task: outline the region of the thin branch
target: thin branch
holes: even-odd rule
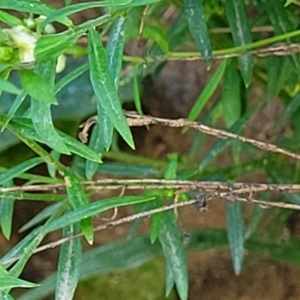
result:
[[[157,124],[168,127],[189,127],[208,135],[216,137],[220,139],[233,139],[238,140],[242,142],[250,144],[255,147],[269,152],[280,153],[298,160],[300,160],[300,155],[296,153],[286,150],[275,145],[263,142],[253,139],[244,137],[224,130],[214,128],[204,125],[200,122],[196,122],[190,121],[186,119],[171,119],[154,117],[152,116],[140,115],[135,112],[130,112],[124,111],[127,118],[128,125],[134,127],[151,125],[153,124]],[[93,116],[79,126],[84,129],[78,134],[82,142],[86,143],[88,139],[88,130],[93,124],[97,122],[98,118],[97,116]]]
[[[81,183],[87,191],[95,192],[103,190],[114,190],[118,189],[133,190],[153,189],[158,190],[166,189],[179,190],[179,191],[184,190],[185,192],[197,190],[209,192],[212,191],[229,191],[236,194],[266,192],[287,193],[295,193],[300,192],[300,184],[278,184],[256,183],[252,183],[240,182],[230,183],[215,181],[201,181],[179,180],[149,179],[98,179],[100,180],[85,181],[81,181]],[[56,193],[65,192],[65,183],[61,183],[57,184],[42,184],[8,187],[0,187],[0,193],[21,192],[51,192]]]
[[[300,206],[298,205],[280,202],[270,202],[248,198],[238,197],[229,192],[230,193],[218,193],[216,192],[208,195],[203,194],[204,200],[194,199],[189,200],[184,202],[178,202],[150,210],[131,215],[117,220],[110,221],[100,225],[93,228],[93,232],[97,232],[112,227],[120,225],[131,222],[137,219],[148,217],[154,214],[176,209],[180,207],[189,206],[193,205],[199,209],[206,208],[206,202],[214,197],[218,197],[220,199],[224,199],[233,202],[233,201],[244,202],[251,204],[255,204],[259,205],[264,208],[268,208],[275,207],[279,208],[286,209],[300,210]],[[64,238],[58,240],[44,245],[37,248],[33,253],[34,254],[50,249],[52,249],[65,243],[76,238],[82,237],[84,233],[80,233],[73,236],[68,237]],[[4,266],[12,263],[19,260],[20,256],[17,256],[6,260],[1,263]]]

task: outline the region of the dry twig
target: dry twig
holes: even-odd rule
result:
[[[244,137],[224,130],[214,128],[204,125],[200,122],[196,122],[190,121],[186,119],[171,119],[154,117],[152,116],[140,115],[135,112],[130,112],[124,111],[127,118],[128,125],[132,127],[152,125],[153,124],[157,124],[168,127],[189,127],[208,135],[213,136],[220,139],[233,139],[250,144],[255,147],[269,152],[280,153],[298,160],[300,160],[300,155],[296,153],[284,149],[276,146],[276,145],[263,142],[253,139]],[[97,122],[98,118],[97,116],[93,116],[84,123],[79,126],[83,128],[79,135],[82,142],[86,143],[88,138],[88,130],[93,124]]]

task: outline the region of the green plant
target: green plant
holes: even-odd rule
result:
[[[202,207],[215,196],[226,200],[227,231],[210,229],[193,232],[186,248],[201,251],[226,247],[228,242],[236,275],[241,272],[245,250],[298,266],[300,261],[297,255],[286,255],[298,247],[299,241],[292,239],[284,244],[274,241],[290,214],[277,210],[272,218],[267,216],[259,205],[299,210],[300,206],[297,183],[299,179],[299,154],[294,153],[299,147],[298,109],[299,105],[299,35],[297,14],[300,8],[291,1],[284,2],[276,0],[245,1],[241,0],[205,1],[114,0],[92,1],[74,4],[66,0],[63,8],[55,9],[37,0],[0,0],[0,92],[0,128],[0,152],[19,141],[28,146],[38,157],[19,157],[21,161],[0,169],[1,227],[3,235],[9,240],[11,234],[15,201],[27,199],[53,202],[21,228],[31,231],[0,260],[0,291],[2,299],[12,299],[11,289],[18,287],[34,288],[21,299],[37,299],[56,289],[56,299],[70,299],[74,293],[79,279],[109,271],[132,268],[127,260],[134,259],[137,266],[163,252],[166,260],[166,295],[176,286],[180,299],[188,299],[188,276],[182,232],[178,224],[177,207],[188,205]],[[146,75],[159,73],[167,60],[204,60],[208,69],[217,58],[221,61],[185,119],[173,120],[143,116],[139,83]],[[189,154],[185,158],[172,153],[165,160],[153,159],[123,152],[118,148],[117,137],[122,138],[132,149],[136,148],[129,126],[143,126],[157,124],[173,127],[193,128],[197,131]],[[37,248],[50,232],[62,230],[63,239],[54,244],[61,247],[57,274],[50,277],[40,286],[19,278],[31,256],[37,251],[54,245]],[[276,145],[240,136],[251,118],[259,113],[262,107],[270,104],[275,96],[281,100],[285,107],[280,117],[268,132],[276,137]],[[130,238],[82,253],[82,239],[93,245],[94,232],[131,221]],[[66,108],[58,99],[58,93],[89,71],[89,81],[82,84],[91,86],[95,102],[87,98],[78,100],[84,103],[84,109],[78,109],[76,99]],[[134,204],[135,214],[94,228],[91,219],[106,210]],[[79,140],[55,126],[53,121],[66,116],[77,121],[97,111],[97,115],[84,124]],[[147,189],[139,195],[125,195],[89,202],[89,195],[94,191],[116,187],[130,189]],[[97,18],[74,25],[68,16],[77,12],[101,7],[103,14]],[[147,41],[142,57],[123,54],[124,46],[134,39]],[[268,184],[232,183],[246,171],[250,173],[263,173]],[[88,58],[58,80],[56,72],[63,69],[66,55],[74,58]],[[203,147],[205,139],[204,133],[221,139],[200,160],[196,154],[198,148]],[[138,219],[144,216],[152,216],[149,237],[137,236]],[[222,81],[222,94],[207,111],[202,124],[195,122]],[[139,114],[122,111],[122,95],[127,89]],[[241,202],[251,202],[255,205],[248,225],[244,224]],[[233,161],[229,166],[215,164],[213,160],[228,148]],[[112,179],[89,182],[97,172],[117,177],[128,176],[135,180]],[[48,176],[36,175],[27,171],[43,163],[47,164]],[[251,101],[251,92],[260,83],[264,96],[256,101]],[[106,267],[94,267],[93,260],[97,256],[112,263]],[[175,22],[167,22],[160,16],[170,9],[176,15]],[[258,227],[264,218],[269,218],[270,227],[258,236]],[[271,192],[284,193],[284,200],[276,202],[270,200]],[[71,167],[61,162],[61,155],[73,155]],[[60,33],[53,32],[52,22],[58,22],[64,29]],[[16,178],[26,179],[26,185],[19,187],[12,182]],[[223,121],[228,131],[215,129],[218,120]],[[287,127],[288,119],[292,124],[292,129],[282,134],[276,134]],[[83,143],[88,140],[87,132],[95,121],[88,146]],[[249,194],[260,193],[261,200],[255,200]],[[279,216],[283,220],[278,228]],[[80,38],[87,43],[78,43]],[[271,28],[272,34],[265,34]]]

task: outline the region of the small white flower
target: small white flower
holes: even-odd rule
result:
[[[31,63],[35,61],[35,50],[37,39],[36,35],[28,31],[25,27],[20,25],[21,26],[17,26],[10,29],[5,29],[5,31],[9,36],[15,47],[19,49],[19,53],[20,63],[25,64]]]

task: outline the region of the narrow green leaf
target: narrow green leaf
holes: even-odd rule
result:
[[[109,72],[107,59],[105,50],[102,44],[98,34],[95,29],[90,29],[88,37],[89,41],[89,53],[90,73],[90,77],[97,99],[103,106],[107,115],[114,126],[130,147],[134,148],[134,144],[132,136],[125,117],[124,116],[118,96],[117,92]]]
[[[145,26],[143,29],[142,36],[145,39],[149,39],[155,42],[160,47],[164,54],[169,52],[169,47],[166,36],[165,36],[163,32],[160,28],[156,27]]]
[[[151,215],[151,223],[150,240],[152,244],[156,241],[159,236],[162,221],[163,217],[163,213],[158,213]],[[163,206],[163,200],[161,197],[157,197],[156,199],[152,201],[152,209],[158,208],[162,206]]]
[[[67,300],[72,299],[79,280],[79,270],[81,263],[82,253],[82,249],[81,238],[75,238],[77,239],[72,239],[61,246],[58,265],[58,270],[55,297],[56,300]],[[79,232],[79,228],[78,224],[74,224],[67,227],[63,229],[63,237],[71,237]]]
[[[31,113],[33,126],[35,130],[43,142],[58,152],[66,154],[70,154],[70,151],[64,143],[62,139],[55,129],[52,121],[51,104],[39,101],[35,99],[31,99]],[[39,65],[36,70],[39,75],[43,80],[52,86],[54,86],[55,70],[56,63],[53,59],[45,63]]]
[[[10,82],[6,80],[3,80],[1,77],[0,79],[0,91],[4,91],[12,94],[16,94],[17,95],[21,93],[21,90],[15,86],[15,85]]]
[[[222,96],[221,100],[223,112],[222,116],[223,116],[225,123],[227,128],[229,128],[240,118],[241,114],[241,98],[240,79],[239,75],[235,68],[233,64],[228,64],[224,75],[224,79],[222,89]]]
[[[265,210],[261,207],[257,205],[253,208],[251,218],[245,229],[244,238],[246,240],[248,239],[255,233],[261,219],[265,212]]]
[[[78,3],[73,5],[69,5],[57,10],[49,15],[45,21],[43,22],[42,27],[44,27],[48,24],[58,20],[59,18],[66,17],[77,12],[80,12],[84,10],[100,7],[121,6],[122,6],[131,2],[133,0],[105,0],[101,1],[92,1],[85,3]]]
[[[251,44],[252,42],[251,30],[248,22],[248,18],[246,14],[246,10],[244,0],[226,0],[225,5],[227,18],[230,26],[233,39],[235,47],[242,46],[247,44]],[[252,55],[242,55],[238,57],[238,59],[242,76],[246,87],[250,86],[252,76],[253,66],[253,59]]]
[[[9,274],[13,276],[20,276],[23,271],[26,264],[33,254],[34,250],[36,249],[43,239],[44,237],[44,233],[42,232],[40,232],[37,236],[33,238],[27,246],[22,249],[21,257],[16,263],[9,271]]]
[[[75,211],[72,211],[67,213],[46,226],[46,231],[49,232],[68,226],[88,217],[94,216],[100,213],[115,207],[117,207],[134,204],[143,202],[153,200],[153,197],[135,196],[124,196],[122,197],[110,198],[103,200],[98,201],[83,205]]]
[[[292,32],[295,29],[288,15],[288,10],[284,8],[284,3],[283,1],[271,0],[260,0],[264,7],[273,26],[276,35],[280,35],[286,33]],[[292,63],[292,65],[298,72],[299,74],[300,70],[300,66],[298,57],[295,55],[291,55],[289,58]],[[287,42],[291,42],[290,38],[286,39]]]
[[[85,63],[83,64],[69,72],[62,78],[56,83],[55,90],[55,94],[56,94],[61,91],[64,87],[77,78],[87,71],[88,71],[89,67],[89,63]]]
[[[19,11],[24,12],[32,13],[42,15],[47,15],[53,12],[55,10],[54,9],[38,0],[1,0],[0,5],[0,9],[10,9]]]
[[[164,175],[164,179],[170,180],[175,179],[176,179],[176,175],[178,163],[178,155],[177,153],[173,153],[169,155],[168,154],[168,158],[169,162],[165,171]]]
[[[20,279],[13,276],[6,275],[4,276],[0,276],[0,290],[5,290],[13,288],[33,288],[39,286],[38,284],[32,283],[31,282]]]
[[[116,10],[120,9],[131,8],[139,6],[143,6],[159,2],[162,2],[162,0],[133,0],[125,4],[119,6],[115,6],[114,9]]]
[[[215,91],[217,87],[223,76],[227,64],[227,60],[223,60],[221,64],[220,64],[218,68],[209,81],[206,85],[196,101],[189,113],[188,118],[188,119],[193,121],[197,119],[203,108]]]
[[[72,137],[62,132],[58,131],[57,131],[61,137],[62,137],[64,142],[72,153],[79,155],[81,157],[98,162],[101,162],[99,155],[98,155],[88,147]],[[39,136],[38,136],[33,127],[31,120],[24,118],[15,118],[15,119],[11,121],[10,126],[12,126],[15,130],[28,138],[39,142],[43,142]]]
[[[6,127],[7,125],[14,116],[17,111],[25,99],[27,95],[25,92],[22,92],[22,93],[16,96],[11,107],[10,108],[8,113],[8,117],[4,124],[3,125],[1,129],[2,132]]]
[[[133,90],[134,104],[137,112],[142,115],[143,114],[142,109],[142,107],[140,93],[138,79],[138,66],[135,66],[134,70],[133,83]]]
[[[279,128],[283,126],[283,125],[298,109],[300,105],[300,94],[297,94],[293,99],[289,100],[289,102],[286,107],[286,108],[279,118],[276,122],[274,126],[274,131],[279,129]]]
[[[184,7],[184,11],[188,22],[189,29],[197,47],[202,55],[202,56],[206,57],[206,64],[209,66],[211,62],[212,51],[211,48],[209,36],[204,13],[201,2],[196,0],[184,0],[183,3]]]
[[[272,55],[273,56],[268,57],[267,79],[267,89],[269,101],[276,95],[282,87],[282,84],[280,87],[278,77],[281,72],[282,69],[283,71],[284,63],[288,61],[284,58]],[[287,80],[289,76],[286,76],[286,72],[285,75],[285,81]]]
[[[6,239],[9,240],[11,235],[12,226],[13,218],[14,200],[6,197],[1,198],[0,215],[0,220],[2,232]],[[13,182],[10,179],[10,181],[3,185],[3,187],[9,187],[13,186]]]
[[[11,168],[4,172],[0,173],[0,185],[1,185],[7,182],[12,179],[16,178],[17,177],[28,170],[42,163],[44,161],[40,158],[37,158],[37,157],[28,160]]]
[[[227,229],[229,245],[234,269],[236,275],[239,275],[242,269],[243,260],[244,256],[244,230],[243,219],[242,208],[241,203],[235,202],[226,202],[226,209]]]
[[[103,140],[104,138],[101,132],[99,124],[96,124],[93,129],[89,143],[89,146],[93,151],[101,153],[104,149],[104,142]],[[90,181],[97,171],[99,167],[99,163],[89,160],[86,161],[85,170],[86,178]],[[102,132],[104,130],[103,126],[102,128]]]
[[[62,34],[48,35],[44,35],[39,38],[35,49],[36,58],[36,62],[37,64],[45,62],[54,58],[56,58],[60,55],[64,53],[74,45],[79,37],[83,34],[81,33],[75,33],[71,35],[69,34],[64,33]]]
[[[70,151],[65,144],[63,139],[57,132],[53,125],[50,104],[42,102],[32,99],[31,102],[31,110],[32,120],[33,126],[39,137],[42,142],[58,152],[70,155]]]
[[[57,170],[56,169],[53,165],[47,164],[47,169],[50,176],[50,177],[55,178],[56,178],[56,174]],[[59,161],[61,156],[61,153],[57,151],[53,150],[52,150],[50,154],[55,160]]]
[[[131,239],[126,238],[110,243],[105,244],[84,253],[80,270],[80,279],[83,280],[92,276],[106,274],[109,272],[114,272],[128,270],[141,266],[158,255],[162,251],[158,243],[151,245],[148,236],[138,236],[137,238]],[[41,286],[22,295],[18,300],[39,300],[45,297],[55,290],[56,282],[56,274],[54,274],[45,279],[41,284]],[[95,263],[100,261],[106,263]]]
[[[41,228],[40,227],[33,230],[19,242],[10,249],[0,260],[1,265],[7,268],[11,266],[14,263],[12,262],[8,262],[8,261],[17,257],[23,253],[26,248],[37,236],[40,232]]]
[[[253,108],[248,110],[244,116],[243,116],[230,127],[229,131],[236,134],[240,133],[250,119],[262,106],[265,103],[266,99],[261,99]],[[232,140],[228,139],[223,139],[225,140],[219,140],[210,150],[208,154],[204,157],[199,165],[199,170],[202,170],[215,158],[230,144]]]
[[[9,274],[7,270],[0,264],[0,276],[8,275]]]
[[[65,179],[68,196],[69,202],[73,210],[76,212],[81,208],[85,206],[88,202],[88,199],[84,190],[81,184],[75,175],[70,171],[69,172],[65,172]],[[94,237],[92,221],[91,217],[87,217],[87,218],[77,221],[80,221],[82,231],[89,244],[92,244],[93,242]]]
[[[170,211],[165,213],[162,222],[162,227],[160,231],[159,238],[164,254],[166,260],[167,268],[167,272],[170,272],[172,274],[167,274],[167,280],[169,289],[171,286],[171,279],[173,279],[176,285],[179,296],[181,300],[184,300],[188,298],[188,276],[186,259],[183,247],[182,236],[180,231],[176,223],[174,212]],[[169,293],[169,290],[166,291]]]
[[[17,26],[19,25],[23,25],[21,19],[18,18],[14,16],[13,15],[0,10],[0,21],[1,21],[6,24],[10,26],[11,27]],[[0,2],[0,6],[1,8],[1,4]]]
[[[21,69],[20,72],[21,78],[21,82],[22,86],[26,92],[27,93],[33,98],[39,101],[45,102],[46,103],[50,103],[57,104],[57,101],[55,97],[54,89],[50,84],[45,81],[38,75],[32,71],[25,69]]]
[[[2,72],[0,69],[0,81],[1,79],[0,83],[2,81],[7,82],[9,77],[11,73],[11,69],[9,68],[4,69]],[[4,90],[5,89],[1,90],[1,89],[0,87],[0,100]],[[6,83],[3,84],[6,85]],[[1,57],[1,52],[0,55]]]
[[[109,39],[107,44],[106,53],[108,64],[109,71],[115,87],[118,90],[120,73],[122,67],[122,63],[123,53],[125,38],[124,32],[127,18],[125,17],[121,17],[116,20],[113,28],[109,36]]]
[[[63,205],[62,202],[58,202],[60,203],[55,203],[51,205],[47,206],[47,207],[37,214],[19,229],[18,232],[22,233],[23,232],[37,225],[48,218],[57,213],[62,206]]]
[[[118,89],[120,72],[121,72],[124,43],[124,32],[126,17],[119,17],[116,21],[111,33],[110,34],[106,53],[108,64],[108,68],[116,90]],[[101,101],[97,101],[98,120],[98,124],[94,127],[89,144],[89,147],[97,153],[102,154],[104,150],[108,151],[110,147],[112,142],[113,132],[113,125],[111,121],[105,111],[105,107],[103,105]],[[87,179],[91,179],[97,171],[99,164],[95,162],[91,161],[87,161],[86,164],[85,171]]]

